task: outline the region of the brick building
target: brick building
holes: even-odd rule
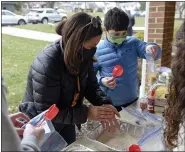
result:
[[[161,2],[157,2],[151,1],[150,4],[149,11],[148,30],[148,41],[151,42],[155,42],[161,47],[163,51],[161,61],[161,66],[165,66],[170,67],[171,63],[172,44],[173,37],[174,25],[175,8],[176,2],[169,1]]]

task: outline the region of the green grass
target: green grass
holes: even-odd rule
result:
[[[16,27],[24,29],[39,31],[49,33],[54,33],[55,35],[55,27],[56,25],[53,26],[48,24],[26,24],[28,25],[14,26]],[[145,18],[143,17],[136,17],[135,20],[135,27],[144,27]],[[177,30],[178,30],[182,23],[182,20],[175,20],[174,27],[174,32],[175,34]],[[92,13],[95,15],[99,15],[103,16],[102,13]],[[75,13],[70,13],[73,14]]]
[[[144,27],[145,25],[145,18],[143,17],[135,17],[135,25],[133,26],[138,27]]]
[[[8,92],[7,99],[9,106],[9,112],[12,113],[17,111],[17,106],[21,101],[23,98],[27,81],[27,76],[29,69],[30,66],[33,61],[34,57],[41,51],[43,47],[47,45],[48,43],[43,41],[39,41],[28,39],[15,37],[2,34],[2,74],[5,79],[5,82],[8,88]]]
[[[22,26],[18,25],[14,27],[25,29],[37,31],[49,33],[54,33],[54,34],[56,33],[55,30],[56,25],[53,26],[49,24],[29,24],[25,25],[20,25]],[[136,18],[136,25],[134,26],[139,27],[145,26],[144,25],[144,18]]]
[[[49,33],[55,33],[53,34],[57,33],[55,31],[55,26],[57,25],[52,26],[54,25],[46,24],[29,24],[25,25],[18,25],[14,27],[25,29],[37,31]]]
[[[174,33],[173,37],[174,41],[176,38],[176,34],[178,30],[182,24],[183,22],[183,20],[175,20],[174,27]]]

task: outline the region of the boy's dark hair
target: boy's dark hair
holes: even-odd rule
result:
[[[105,14],[104,23],[105,28],[107,31],[110,30],[120,31],[127,30],[129,23],[129,18],[127,14],[122,10],[117,8],[116,6],[115,8],[111,9]]]
[[[101,25],[101,21],[99,17],[92,17],[92,16],[88,14],[83,12],[80,12],[75,14],[67,20],[61,21],[56,28],[56,33],[62,36],[62,40],[64,51],[64,58],[67,62],[71,68],[76,69],[80,68],[78,66],[80,63],[79,59],[77,55],[78,51],[80,51],[83,43],[97,36],[101,36],[103,31]]]

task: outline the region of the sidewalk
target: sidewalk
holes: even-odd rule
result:
[[[11,27],[2,27],[2,33],[5,34],[13,36],[21,37],[26,38],[37,40],[47,41],[48,42],[52,42],[60,38],[62,36],[60,36],[56,34],[42,32],[30,30],[17,28]],[[144,27],[133,27],[134,30],[139,30],[143,31],[144,29]]]
[[[23,29],[11,27],[2,27],[2,33],[5,34],[13,36],[21,37],[26,38],[37,40],[47,41],[48,42],[52,42],[60,38],[62,36],[60,36],[56,34],[42,32],[30,30]]]

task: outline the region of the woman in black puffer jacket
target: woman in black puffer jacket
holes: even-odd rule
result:
[[[107,98],[105,94],[99,88],[93,66],[93,61],[96,61],[93,57],[96,51],[96,46],[100,40],[102,34],[101,21],[99,17],[93,17],[83,12],[73,15],[69,20],[60,22],[56,29],[58,34],[62,35],[61,39],[44,48],[42,52],[36,57],[30,69],[28,77],[27,88],[22,102],[19,106],[19,110],[32,118],[49,108],[52,104],[56,104],[60,110],[59,113],[53,121],[53,124],[55,128],[64,138],[67,142],[69,144],[75,141],[76,137],[75,132],[75,124],[80,124],[84,123],[88,120],[98,120],[102,122],[104,126],[106,125],[110,127],[117,122],[114,115],[120,115],[111,104],[111,100]],[[93,104],[88,107],[83,104],[84,97]]]

